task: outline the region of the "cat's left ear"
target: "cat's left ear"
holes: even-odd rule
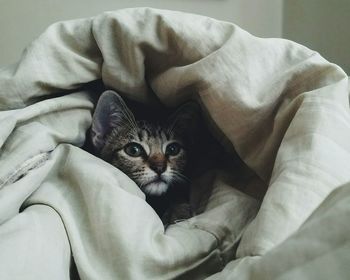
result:
[[[113,128],[121,128],[127,126],[132,122],[135,122],[134,116],[125,103],[121,97],[115,92],[111,90],[103,92],[97,103],[93,117],[91,131],[91,137],[92,143],[96,151],[101,151],[105,144],[106,136]]]
[[[182,105],[172,114],[168,120],[168,122],[174,131],[184,135],[189,135],[196,136],[197,132],[199,128],[201,117],[201,110],[199,105],[195,101],[191,101]],[[194,140],[192,136],[192,140]]]

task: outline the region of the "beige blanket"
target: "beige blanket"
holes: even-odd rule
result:
[[[61,22],[51,26],[27,48],[17,64],[0,70],[0,279],[79,279],[124,279],[327,279],[348,279],[350,272],[350,185],[346,185],[350,180],[350,122],[348,77],[338,66],[328,62],[317,53],[287,40],[257,38],[232,24],[190,14],[139,8],[106,13],[93,18]],[[120,171],[79,148],[84,142],[85,134],[91,123],[91,115],[98,92],[85,85],[95,80],[134,100],[150,103],[157,99],[167,106],[175,106],[188,99],[195,99],[200,102],[211,130],[229,151],[233,146],[250,170],[212,169],[194,182],[200,205],[204,205],[204,213],[189,220],[171,226],[165,231],[159,218],[144,199],[144,195],[132,181]]]

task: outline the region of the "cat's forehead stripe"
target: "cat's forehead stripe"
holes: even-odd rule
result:
[[[139,128],[136,133],[134,133],[132,141],[140,142],[147,152],[148,155],[149,153],[150,152],[157,152],[165,150],[164,149],[163,145],[171,140],[171,139],[167,133],[167,131],[163,128],[159,126],[147,126],[143,124],[143,126],[140,125]]]

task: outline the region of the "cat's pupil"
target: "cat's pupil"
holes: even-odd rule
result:
[[[144,151],[143,147],[139,144],[135,143],[128,143],[124,148],[125,153],[129,155],[130,156],[134,157],[138,157],[144,154]]]
[[[177,143],[173,143],[169,144],[166,148],[166,155],[174,156],[178,154],[179,154],[179,153],[181,149],[180,145]]]

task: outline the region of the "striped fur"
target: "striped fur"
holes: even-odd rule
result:
[[[162,195],[168,190],[169,186],[175,183],[185,183],[187,179],[184,175],[187,161],[187,152],[182,139],[168,127],[144,121],[138,121],[131,125],[127,125],[113,129],[107,137],[105,146],[102,150],[102,156],[112,164],[121,170],[137,183],[137,184],[146,194],[153,195]],[[132,141],[141,145],[145,151],[145,155],[138,157],[132,157],[125,153],[124,147]],[[165,151],[167,145],[174,142],[178,143],[183,147],[178,155],[174,156],[166,156]],[[166,168],[164,172],[159,175],[152,167],[156,161],[160,162],[162,161]]]
[[[159,196],[165,194],[171,186],[182,185],[186,184],[188,181],[186,174],[188,163],[190,147],[195,134],[193,126],[198,118],[198,106],[190,105],[184,105],[179,109],[167,120],[157,123],[153,121],[143,120],[136,121],[133,115],[119,95],[111,91],[107,91],[101,97],[98,103],[93,117],[92,134],[92,141],[100,157],[109,162],[127,175],[147,194],[153,196]],[[131,156],[127,152],[126,147],[132,143],[136,143],[144,152],[139,156]],[[169,145],[174,143],[180,148],[178,152],[175,156],[166,152]]]

